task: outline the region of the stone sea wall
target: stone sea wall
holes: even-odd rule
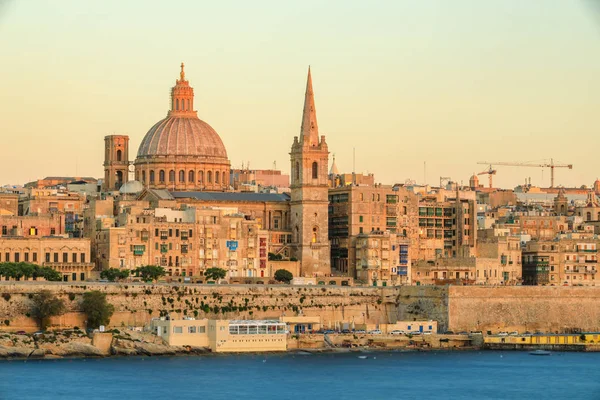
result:
[[[85,327],[85,316],[79,311],[83,293],[92,290],[98,290],[107,294],[107,299],[116,307],[110,326],[115,327],[148,325],[151,319],[168,313],[175,318],[187,316],[201,318],[236,319],[265,319],[299,315],[319,317],[324,328],[343,327],[342,323],[371,324],[392,323],[403,320],[437,320],[440,331],[505,330],[531,331],[538,330],[549,332],[576,329],[600,332],[600,287],[525,287],[433,286],[414,286],[377,288],[369,287],[260,285],[172,285],[83,283],[79,284],[49,283],[22,283],[0,282],[0,331],[34,331],[38,329],[36,322],[29,317],[32,295],[44,289],[52,290],[66,302],[68,312],[50,321],[57,328]]]
[[[484,287],[450,286],[448,290],[448,301],[449,329],[456,331],[466,330],[499,331],[520,331],[567,332],[571,330],[600,331],[600,287],[554,287],[546,286]]]

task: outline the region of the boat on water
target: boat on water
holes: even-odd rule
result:
[[[365,355],[361,355],[357,357],[360,359],[366,359],[369,357]]]
[[[542,350],[535,350],[528,353],[531,355],[546,356],[551,354],[551,352],[550,351]]]

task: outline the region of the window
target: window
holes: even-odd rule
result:
[[[169,173],[169,182],[175,182],[175,172],[174,170],[170,170]]]
[[[150,171],[149,175],[149,179],[150,183],[154,183],[155,181],[155,173],[152,169],[152,171]]]
[[[20,262],[20,253],[16,252],[18,253],[15,253],[14,257],[14,261],[17,263]]]
[[[359,222],[362,223],[363,223],[363,216],[359,216]]]
[[[206,327],[204,326],[198,326],[198,333],[205,333],[206,331]]]
[[[179,172],[179,182],[181,183],[185,182],[185,171],[181,170]]]
[[[81,263],[85,263],[86,262],[86,258],[85,253],[80,253],[80,261]]]
[[[54,253],[53,256],[54,263],[58,263],[59,261],[59,257],[58,253]]]
[[[183,328],[180,326],[177,326],[173,327],[173,333],[183,333]]]
[[[2,226],[2,235],[7,235],[7,226]]]
[[[313,162],[312,165],[312,179],[318,179],[318,164],[317,162]]]
[[[38,261],[37,257],[37,253],[34,252],[32,255],[33,259],[32,260],[33,262],[37,262]]]
[[[295,165],[295,178],[298,182],[300,179],[300,171],[299,162],[296,162]]]
[[[72,262],[75,263],[77,262],[77,253],[72,253]]]
[[[45,253],[45,262],[49,263],[50,261],[50,253]],[[7,261],[9,260],[4,260]]]
[[[51,228],[50,233],[51,235],[55,235],[56,233],[55,228]]]
[[[117,150],[116,155],[117,161],[122,161],[122,152],[121,150]]]
[[[215,174],[215,183],[217,183],[218,185],[219,181],[220,175],[219,171],[216,171]]]
[[[212,183],[212,173],[211,171],[207,171],[207,183],[210,183],[208,184]]]
[[[146,181],[146,171],[142,171],[142,183],[145,183]]]
[[[194,183],[195,179],[195,175],[193,170],[191,170],[190,172],[189,170],[188,177],[188,182],[193,183]]]
[[[62,256],[63,263],[67,263],[68,261],[68,253],[63,253]]]
[[[165,181],[165,172],[164,170],[160,170],[159,173],[159,181],[160,183],[164,183]]]
[[[203,182],[204,176],[204,172],[202,171],[198,171],[198,182]]]
[[[25,253],[24,254],[24,261],[27,262],[29,261],[29,253],[27,252]]]
[[[191,333],[196,333],[197,331],[197,330],[196,326],[189,326],[188,329],[188,333],[193,334]]]

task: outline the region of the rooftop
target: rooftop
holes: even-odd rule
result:
[[[207,201],[227,201],[250,202],[286,202],[290,201],[290,195],[286,193],[279,194],[273,193],[253,193],[245,192],[241,193],[233,192],[172,192],[171,195],[175,198],[190,198]]]

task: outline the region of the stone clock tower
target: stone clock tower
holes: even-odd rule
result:
[[[328,148],[324,135],[319,136],[310,68],[309,67],[300,137],[295,137],[290,153],[291,159],[291,203],[292,255],[301,262],[301,276],[324,276],[330,274],[330,245],[328,235]]]
[[[128,181],[129,163],[129,151],[128,147],[129,143],[129,137],[125,135],[110,135],[105,137],[105,154],[104,169],[105,173],[103,187],[103,191],[117,191],[122,185]]]

